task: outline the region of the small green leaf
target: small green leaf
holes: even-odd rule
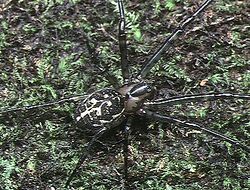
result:
[[[27,164],[27,169],[33,172],[34,170],[35,172],[35,168],[36,164],[34,160],[32,159],[33,160],[29,160]]]
[[[134,33],[134,39],[137,41],[141,41],[142,35],[140,29],[136,29]]]
[[[166,0],[165,7],[167,9],[170,11],[174,9],[176,5],[174,0]]]

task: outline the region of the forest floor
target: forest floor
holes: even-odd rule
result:
[[[22,0],[8,0],[0,5],[0,189],[9,190],[39,190],[66,189],[64,185],[91,137],[85,134],[80,126],[76,126],[73,117],[78,102],[67,103],[41,108],[19,111],[9,110],[13,108],[42,104],[77,95],[85,95],[102,88],[122,85],[118,36],[119,13],[115,0],[89,0],[85,1],[75,0],[36,0],[32,1]],[[250,190],[250,170],[249,153],[222,140],[196,130],[169,123],[146,120],[135,115],[129,141],[128,189],[147,190]],[[155,86],[157,90],[156,98],[190,94],[227,92],[241,94],[250,94],[250,49],[249,2],[222,0],[214,2],[188,26],[185,32],[163,56],[147,77],[146,81]],[[135,77],[142,66],[183,19],[192,14],[203,1],[179,0],[159,0],[143,1],[123,1],[126,11],[128,51],[131,77]],[[250,101],[235,99],[209,102],[191,102],[172,106],[164,110],[157,110],[161,113],[204,125],[208,128],[218,131],[250,147]],[[121,125],[108,131],[92,148],[89,157],[82,165],[68,188],[81,190],[92,189],[97,190],[124,189],[123,170],[123,143]]]

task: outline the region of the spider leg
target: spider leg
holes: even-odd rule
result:
[[[93,67],[94,67],[98,70],[100,71],[100,76],[102,76],[106,78],[112,85],[114,88],[118,88],[120,85],[119,80],[108,71],[106,70],[108,69],[103,68],[99,62],[100,62],[98,58],[98,54],[96,50],[97,49],[96,47],[92,48],[90,44],[91,40],[89,36],[85,35],[86,44],[88,52],[91,57],[90,56],[91,60],[92,64],[93,62]],[[98,68],[97,66],[98,64]]]
[[[164,122],[172,122],[177,123],[184,126],[200,130],[212,135],[230,143],[241,148],[249,153],[250,153],[250,147],[247,146],[243,144],[238,141],[231,138],[225,135],[210,129],[208,129],[200,125],[183,120],[179,120],[179,119],[163,115],[145,109],[141,109],[138,113],[143,116]]]
[[[250,100],[250,94],[241,94],[223,93],[212,93],[208,94],[202,94],[188,95],[173,97],[161,99],[155,100],[156,101],[145,102],[144,105],[148,106],[152,106],[163,107],[171,105],[185,102],[196,101],[204,101],[220,99],[235,99],[233,98],[241,99]]]
[[[119,46],[121,58],[121,68],[123,77],[125,81],[129,79],[129,70],[127,54],[127,49],[126,34],[125,29],[126,25],[125,18],[124,8],[123,4],[123,0],[117,0],[119,11],[120,16],[119,27],[119,39],[118,37],[119,42]]]
[[[154,68],[154,66],[160,58],[162,53],[165,52],[170,49],[176,37],[183,33],[186,27],[195,19],[197,15],[201,13],[213,0],[206,0],[191,16],[182,21],[178,27],[174,30],[170,36],[168,36],[161,46],[159,48],[150,58],[142,68],[137,77],[140,78],[145,78],[146,76],[150,71],[153,66]]]
[[[68,179],[65,184],[65,188],[67,188],[75,175],[77,171],[81,165],[85,160],[88,157],[90,149],[96,140],[100,138],[102,135],[102,134],[108,129],[104,127],[96,133],[88,144],[87,148],[86,149],[82,154],[79,159],[73,171],[70,175]]]
[[[128,187],[128,152],[129,138],[130,128],[132,119],[130,116],[127,120],[127,121],[124,126],[124,146],[123,150],[124,158],[124,179],[125,189],[129,188]]]
[[[68,102],[76,102],[80,100],[84,99],[88,96],[84,95],[78,95],[80,96],[76,96],[62,99],[57,101],[51,102],[46,103],[38,105],[26,106],[18,108],[16,108],[2,109],[0,111],[0,115],[5,114],[12,112],[25,111],[31,110],[39,108],[43,108],[51,106],[58,104],[62,104]]]

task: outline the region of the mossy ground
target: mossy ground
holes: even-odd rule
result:
[[[112,86],[106,74],[107,72],[119,79],[114,83],[122,82],[117,32],[119,19],[116,3],[112,0],[105,1],[55,0],[40,1],[10,0],[2,4],[0,18],[0,103],[1,111],[11,107],[18,107],[41,104],[66,97],[90,93],[97,89]],[[130,138],[129,155],[129,183],[132,189],[148,189],[152,190],[169,189],[183,190],[208,189],[246,190],[250,188],[250,170],[249,155],[243,150],[198,131],[167,123],[164,124],[135,117]],[[236,1],[224,0],[213,3],[188,28],[185,34],[177,40],[174,47],[167,53],[163,54],[161,59],[148,76],[148,81],[154,84],[159,91],[157,97],[198,93],[217,92],[250,93],[249,30],[247,11],[249,4],[245,1]],[[75,126],[72,116],[76,105],[72,103],[24,112],[14,112],[0,115],[0,187],[5,190],[20,189],[62,189],[76,162],[90,138]],[[202,2],[163,0],[137,1],[125,1],[128,32],[129,61],[133,75],[138,72],[142,65],[185,16],[191,13]],[[189,103],[168,108],[164,113],[199,123],[228,135],[250,146],[250,102],[236,100],[226,100],[207,103]],[[75,189],[123,189],[122,173],[123,161],[120,127],[105,134],[93,149],[90,158],[84,163],[70,185]]]

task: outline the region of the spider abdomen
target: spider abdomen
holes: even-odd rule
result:
[[[110,128],[110,127],[119,125],[124,119],[125,118],[124,113],[123,115],[125,109],[124,106],[124,99],[122,95],[118,92],[112,89],[108,88],[100,90],[99,90],[95,92],[90,95],[78,106],[75,117],[76,121],[76,122],[80,122],[83,126],[88,128],[88,130],[96,131],[97,130],[104,127]]]

